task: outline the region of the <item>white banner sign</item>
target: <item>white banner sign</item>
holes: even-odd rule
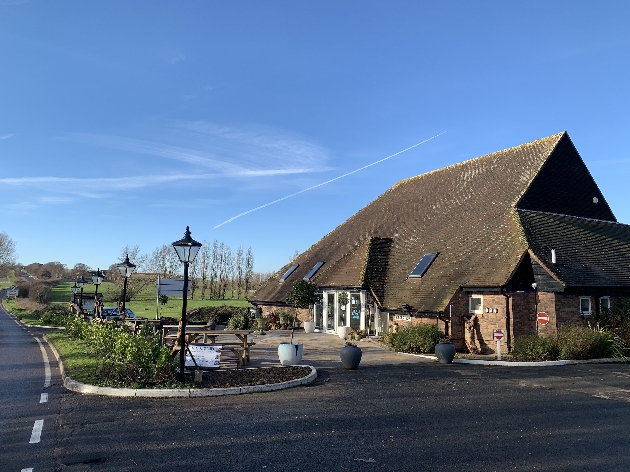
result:
[[[18,288],[9,288],[7,291],[7,296],[10,297],[17,297],[19,292]]]
[[[188,347],[190,352],[186,351],[185,366],[188,367],[194,368],[195,364],[190,355],[191,353],[198,367],[211,368],[220,368],[220,359],[222,346],[189,345]]]
[[[176,296],[183,296],[184,280],[182,279],[164,279],[158,278],[156,281],[156,291],[157,295]],[[191,287],[191,282],[189,279],[188,283],[187,294],[190,295]]]

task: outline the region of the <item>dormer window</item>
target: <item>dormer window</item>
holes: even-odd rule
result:
[[[279,282],[283,282],[298,268],[299,264],[295,264],[289,268],[279,280]]]
[[[420,261],[409,275],[409,278],[421,278],[426,272],[439,253],[428,253],[424,255]]]
[[[319,269],[323,266],[324,262],[317,262],[311,270],[304,276],[303,280],[308,281],[314,276]]]

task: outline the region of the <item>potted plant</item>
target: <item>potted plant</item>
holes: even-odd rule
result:
[[[295,283],[290,292],[287,301],[293,305],[296,310],[296,321],[299,309],[310,308],[318,301],[316,285],[303,280]],[[290,343],[283,342],[278,345],[278,354],[280,362],[283,366],[295,365],[301,362],[303,351],[303,343],[293,343],[293,339],[295,330],[295,321],[292,324],[291,335],[291,339]]]
[[[355,370],[358,368],[362,355],[362,350],[353,343],[349,342],[346,342],[345,346],[341,348],[340,353],[340,357],[342,364],[345,369],[351,370]]]
[[[455,354],[456,350],[454,346],[450,341],[450,339],[448,336],[444,336],[435,347],[435,353],[437,357],[439,362],[445,364],[449,364],[453,361]]]
[[[296,321],[300,321],[297,318],[299,309],[309,309],[309,320],[304,322],[304,329],[306,333],[313,333],[315,329],[315,324],[313,320],[313,306],[318,302],[319,298],[318,290],[316,285],[302,279],[294,284],[289,293],[289,301],[296,309]]]
[[[345,307],[349,301],[349,294],[345,291],[343,291],[338,294],[338,303],[342,308],[345,313]],[[338,334],[341,339],[347,339],[348,335],[351,330],[351,327],[345,326],[338,326],[337,331]]]

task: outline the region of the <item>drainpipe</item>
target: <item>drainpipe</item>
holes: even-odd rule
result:
[[[512,335],[510,315],[509,305],[510,297],[502,290],[502,294],[505,298],[505,316],[506,336],[506,340],[509,353],[512,349]]]

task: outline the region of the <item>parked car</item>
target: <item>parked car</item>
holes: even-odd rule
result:
[[[106,319],[110,320],[114,319],[118,319],[119,317],[118,307],[103,307],[103,314]],[[126,319],[127,318],[135,319],[136,317],[135,313],[129,308],[125,308]]]

